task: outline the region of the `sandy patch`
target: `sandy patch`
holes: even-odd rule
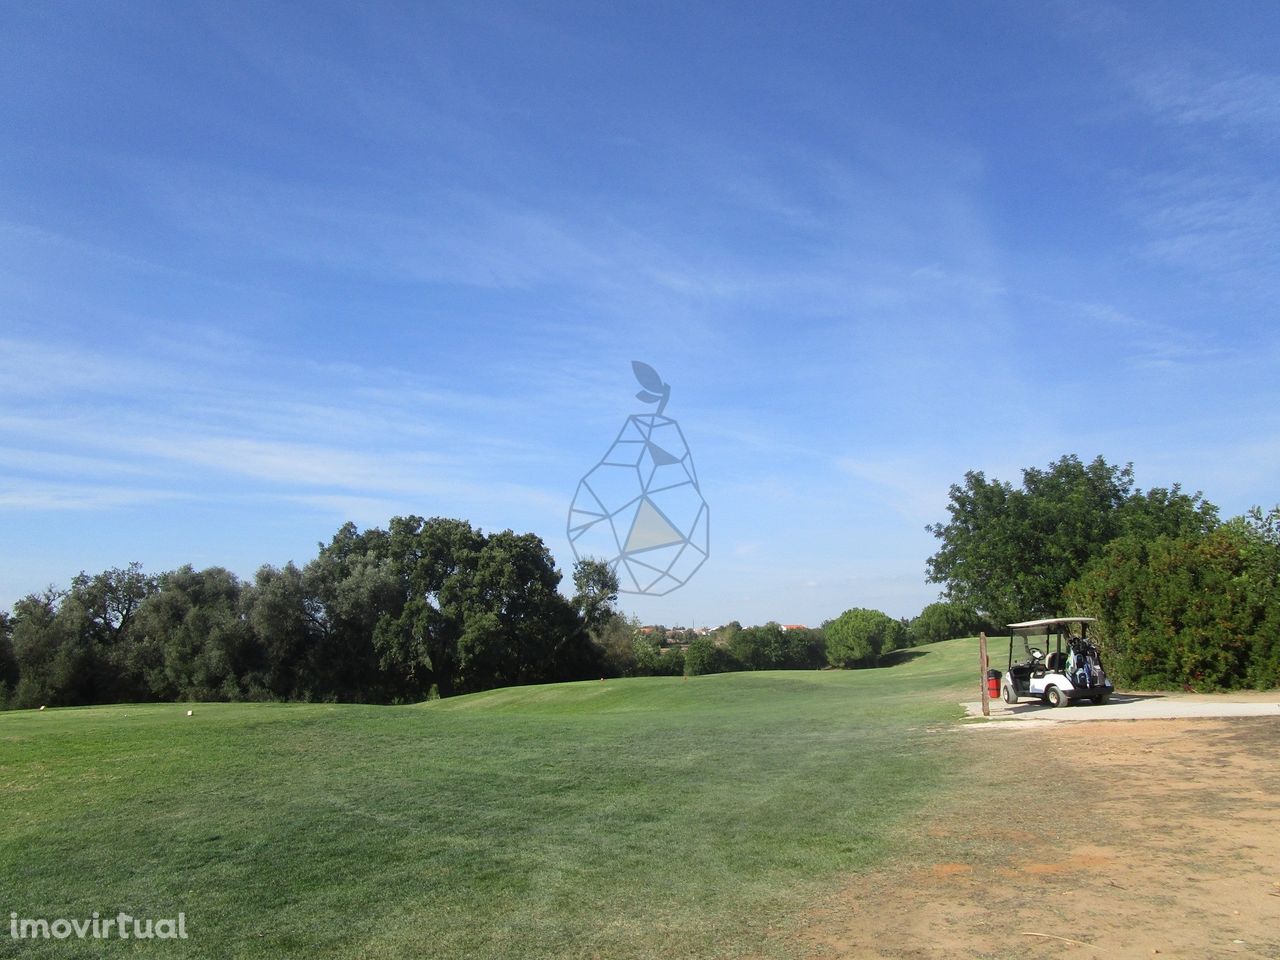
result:
[[[805,958],[1032,958],[1058,956],[1077,958],[1280,958],[1280,719],[1146,720],[1023,727],[1017,736],[975,737],[957,734],[962,749],[972,752],[974,784],[905,842],[901,859],[892,867],[854,878],[806,917],[789,953]]]

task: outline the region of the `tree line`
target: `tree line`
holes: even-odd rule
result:
[[[703,674],[735,670],[857,668],[887,663],[903,647],[989,631],[1018,620],[1057,615],[1091,615],[1114,679],[1129,687],[1264,688],[1280,685],[1280,507],[1220,522],[1216,506],[1179,488],[1134,489],[1132,468],[1066,456],[1044,469],[1025,469],[1020,488],[973,471],[950,489],[949,520],[929,527],[941,544],[926,566],[929,579],[944,586],[944,597],[908,621],[866,608],[853,608],[813,630],[728,624],[681,647],[662,647],[616,611],[617,578],[605,563],[589,559],[574,564],[572,597],[560,594],[561,575],[545,545],[534,534],[484,533],[462,520],[408,516],[362,532],[349,522],[306,565],[264,566],[248,581],[218,567],[146,574],[138,564],[74,578],[69,588],[26,596],[0,617],[0,708],[145,701],[277,699],[382,703],[407,702],[510,685],[616,676]]]
[[[998,624],[1058,615],[1097,616],[1093,631],[1105,654],[1108,670],[1119,684],[1133,688],[1260,689],[1280,686],[1280,507],[1265,513],[1260,507],[1223,522],[1216,507],[1198,492],[1189,496],[1178,487],[1135,489],[1132,465],[1115,466],[1098,457],[1088,464],[1066,455],[1044,469],[1027,468],[1018,487],[971,472],[949,490],[948,521],[928,527],[941,544],[928,563],[929,580],[943,585],[947,599]]]
[[[896,619],[877,609],[852,608],[817,628],[795,627],[785,628],[776,622],[745,627],[735,620],[703,635],[688,633],[678,642],[668,645],[642,633],[638,622],[617,616],[596,633],[609,671],[614,676],[673,676],[761,670],[842,668],[869,668],[891,662],[898,651],[913,646],[977,634],[980,629],[992,630],[990,623],[959,602],[941,601],[926,606],[918,617]]]
[[[306,566],[262,567],[249,582],[218,566],[198,571],[189,566],[157,575],[146,575],[139,565],[74,578],[69,588],[30,595],[16,602],[10,615],[0,614],[0,705],[16,707],[175,700],[322,700],[383,703],[413,701],[505,685],[587,678],[598,674],[603,655],[590,636],[591,621],[610,613],[617,582],[601,563],[575,570],[576,595],[568,600],[557,590],[561,576],[539,537],[509,531],[487,535],[458,519],[394,517],[386,530],[345,524]]]
[[[705,674],[730,671],[874,666],[902,647],[977,632],[975,614],[952,602],[934,603],[913,620],[896,620],[881,612],[856,608],[817,628],[784,629],[776,623],[745,627],[735,621],[683,645],[663,646],[639,632],[639,623],[617,612],[618,578],[602,560],[581,560],[573,568],[573,595],[559,593],[561,575],[543,542],[533,534],[483,533],[463,520],[393,517],[386,530],[344,524],[306,565],[263,566],[247,581],[218,566],[196,571],[191,565],[152,576],[137,563],[93,575],[80,573],[66,590],[51,589],[16,601],[11,616],[0,611],[0,708],[191,700],[289,700],[382,703],[408,702],[511,685],[608,677]]]

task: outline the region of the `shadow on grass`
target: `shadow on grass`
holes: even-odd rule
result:
[[[914,649],[906,649],[894,651],[880,658],[879,666],[884,667],[890,667],[905,664],[928,655],[929,651]]]

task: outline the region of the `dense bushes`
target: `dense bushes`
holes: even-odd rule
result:
[[[1280,685],[1280,544],[1275,535],[1275,510],[1268,519],[1255,511],[1251,520],[1234,520],[1207,534],[1180,537],[1158,536],[1150,540],[1131,535],[1112,542],[1066,591],[1067,604],[1100,618],[1094,630],[1108,658],[1108,668],[1120,684],[1143,688],[1265,688]]]
[[[709,637],[699,637],[691,642],[685,650],[685,671],[687,675],[694,676],[732,671],[736,669],[741,669],[740,665],[734,664],[726,649],[718,645]]]
[[[816,669],[826,665],[825,643],[822,631],[800,627],[785,628],[775,622],[745,628],[734,622],[709,635],[692,639],[685,653],[685,672],[690,675],[738,671],[789,669]]]
[[[1048,469],[1026,468],[1020,487],[987,478],[980,472],[967,472],[964,485],[952,485],[949,494],[949,521],[927,527],[940,542],[938,551],[926,562],[929,581],[944,585],[947,599],[965,604],[1001,624],[1054,614],[1059,608],[1066,585],[1115,538],[1132,535],[1148,540],[1158,536],[1188,536],[1207,532],[1217,527],[1217,509],[1199,494],[1187,495],[1177,486],[1140,491],[1134,488],[1132,466],[1117,467],[1099,457],[1087,464],[1070,454],[1050,464]]]
[[[1067,455],[1044,469],[1026,468],[1020,488],[971,472],[950,489],[949,521],[928,527],[941,544],[927,563],[929,580],[943,584],[949,602],[974,609],[997,624],[1059,614],[1093,615],[1101,618],[1096,630],[1116,680],[1131,687],[1225,688],[1280,685],[1277,646],[1277,572],[1280,550],[1280,514],[1252,511],[1249,517],[1220,524],[1217,509],[1200,494],[1186,495],[1178,487],[1135,490],[1132,468],[1109,465],[1100,457],[1088,464]],[[954,612],[928,608],[913,624],[913,641],[922,642],[954,631],[946,621]]]

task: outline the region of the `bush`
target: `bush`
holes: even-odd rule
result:
[[[699,637],[690,643],[684,655],[684,671],[686,675],[693,676],[726,672],[734,666],[733,660],[725,650],[708,637]]]
[[[603,675],[611,677],[635,676],[637,669],[635,637],[639,625],[638,621],[615,614],[603,620],[602,624],[590,631],[591,640],[597,651]]]
[[[941,601],[927,605],[918,616],[911,621],[908,630],[908,642],[913,645],[923,644],[976,635],[980,631],[993,632],[993,625],[968,605],[958,601]]]
[[[1135,688],[1190,688],[1200,690],[1272,687],[1280,684],[1280,545],[1269,541],[1259,524],[1237,519],[1204,536],[1160,537],[1148,541],[1132,535],[1115,541],[1066,589],[1067,604],[1100,618],[1094,629],[1116,683]]]
[[[873,667],[882,656],[904,645],[906,633],[900,622],[877,610],[854,608],[844,612],[839,618],[823,625],[828,663],[838,667]]]
[[[646,637],[636,636],[633,641],[633,646],[635,666],[632,675],[637,676],[678,676],[684,674],[685,660],[683,651],[678,647],[663,648],[655,641]]]

